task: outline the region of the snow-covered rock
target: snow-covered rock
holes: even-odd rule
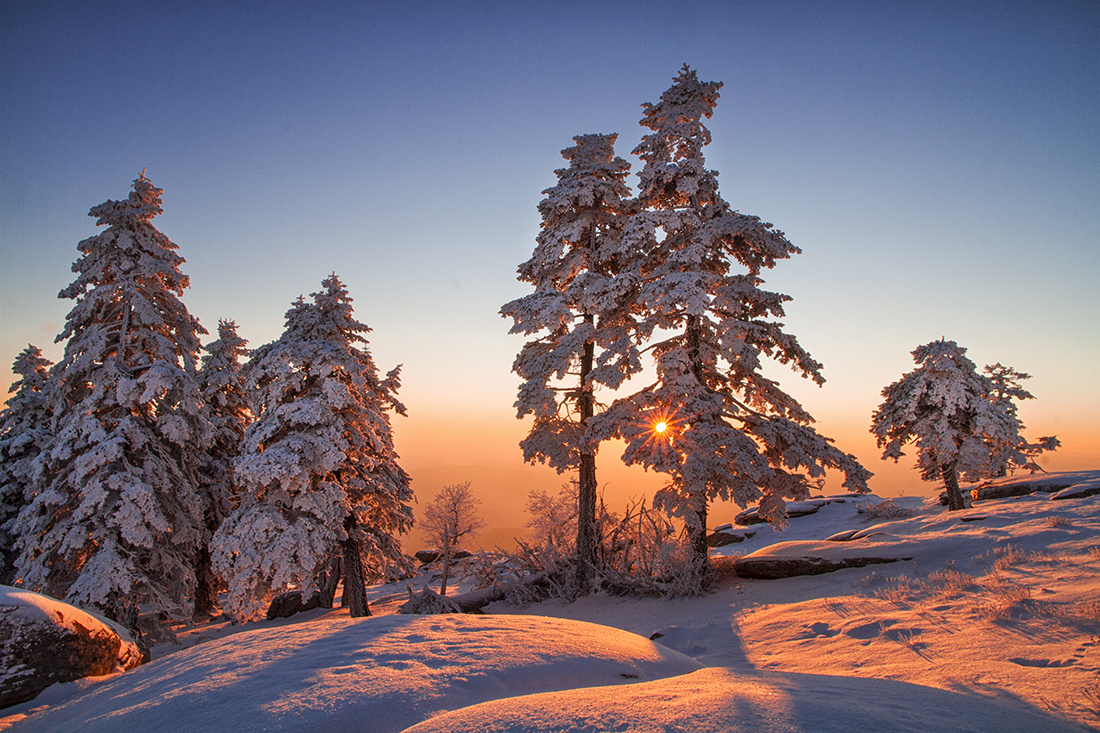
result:
[[[1062,500],[1089,497],[1100,494],[1100,478],[1091,480],[1079,482],[1061,490],[1051,493],[1050,500]]]
[[[83,677],[104,675],[129,669],[141,663],[142,653],[125,630],[100,617],[44,595],[6,586],[0,586],[0,709],[30,700],[52,684],[72,681]]]
[[[755,535],[755,531],[733,531],[727,524],[723,527],[716,530],[706,538],[708,547],[715,548],[742,542]]]
[[[816,513],[821,507],[831,503],[843,503],[845,498],[831,498],[827,499],[814,499],[803,501],[787,501],[785,505],[788,518],[795,518]],[[758,515],[759,507],[749,507],[735,516],[734,522],[739,525],[749,525],[763,523],[768,521]]]

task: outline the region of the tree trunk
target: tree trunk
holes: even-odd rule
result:
[[[702,565],[709,560],[709,549],[706,542],[707,532],[708,497],[706,484],[704,481],[701,486],[683,486],[682,489],[688,497],[693,498],[696,504],[695,510],[698,522],[698,528],[690,528],[688,533],[693,562]],[[698,316],[689,316],[685,333],[686,337],[688,357],[692,372],[701,390],[706,391],[708,387],[703,369],[704,364],[700,353],[701,329]],[[721,420],[721,417],[711,414],[702,417],[709,420]]]
[[[577,559],[576,578],[579,593],[584,593],[588,591],[597,561],[597,541],[596,510],[597,487],[594,450],[587,444],[587,433],[585,429],[582,440],[578,472],[578,509],[576,555]],[[592,370],[594,358],[594,344],[586,341],[580,364],[580,390],[578,401],[581,425],[585,428],[594,412],[594,396],[588,378]],[[592,315],[586,315],[586,320],[590,325],[593,320]]]
[[[196,583],[193,614],[197,616],[210,615],[215,607],[217,592],[217,580],[212,568],[212,560],[209,547],[205,542],[198,550],[194,569]]]
[[[340,579],[342,575],[342,570],[341,559],[339,555],[334,555],[329,561],[326,570],[322,571],[320,577],[320,607],[329,609],[333,608],[335,593]]]
[[[357,523],[355,515],[351,515],[345,519],[344,525],[347,532],[347,539],[341,542],[341,546],[343,558],[343,586],[342,607],[348,607],[351,617],[366,617],[371,615],[367,602],[358,539],[355,534]]]
[[[952,462],[941,466],[941,474],[947,491],[949,511],[960,510],[965,509],[965,503],[958,483],[957,464]]]
[[[692,561],[698,564],[705,564],[709,558],[709,548],[707,544],[707,526],[708,504],[705,494],[699,497],[700,501],[699,505],[696,509],[699,527],[695,528],[689,528],[689,539],[692,550]]]
[[[449,531],[445,530],[444,534],[444,538],[442,553],[442,577],[439,595],[446,596],[446,589],[449,578],[449,572],[451,560],[452,548],[451,549],[452,542]]]

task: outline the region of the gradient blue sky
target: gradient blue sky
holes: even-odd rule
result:
[[[71,280],[77,242],[97,232],[86,211],[107,198],[123,198],[142,169],[166,193],[157,226],[179,246],[193,284],[184,301],[209,330],[221,316],[234,319],[254,347],[278,337],[286,308],[335,270],[347,283],[382,369],[403,362],[409,418],[395,420],[398,444],[422,502],[444,482],[472,480],[487,496],[492,522],[517,527],[528,488],[561,483],[551,472],[521,468],[511,363],[522,342],[496,314],[501,304],[528,291],[513,276],[534,247],[541,191],[554,184],[561,151],[577,133],[618,132],[618,153],[627,159],[642,134],[640,104],[656,100],[685,61],[704,79],[725,82],[706,153],[732,206],[775,223],[805,253],[767,273],[767,286],[792,295],[787,325],[825,368],[825,388],[782,379],[819,421],[819,428],[879,475],[871,483],[881,494],[924,492],[910,462],[885,465],[866,430],[881,389],[912,367],[910,350],[941,335],[959,342],[978,365],[1000,361],[1034,375],[1028,386],[1038,399],[1022,407],[1030,435],[1058,433],[1066,447],[1045,462],[1053,470],[1100,467],[1100,240],[1100,2],[709,2],[65,3],[0,1],[0,389],[11,382],[10,363],[29,342],[56,360],[62,348],[51,343],[72,303],[55,297]],[[600,453],[614,496],[639,493],[656,479],[613,470],[617,451]]]

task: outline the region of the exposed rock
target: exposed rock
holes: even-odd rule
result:
[[[98,676],[133,668],[142,662],[141,652],[126,632],[103,619],[70,605],[42,595],[0,585],[0,709],[30,700],[52,684],[66,682],[90,676]]]
[[[266,616],[269,621],[277,618],[286,618],[301,612],[319,608],[321,604],[319,591],[313,590],[309,598],[304,599],[302,591],[289,591],[276,595],[272,600]]]
[[[750,557],[738,559],[734,564],[735,571],[740,577],[759,579],[778,579],[797,576],[823,574],[846,568],[861,567],[873,564],[891,563],[912,558],[892,558],[872,557],[850,558],[835,560],[809,556],[801,557]]]
[[[756,533],[755,531],[745,532],[733,532],[726,529],[720,528],[707,537],[707,546],[713,548],[722,547],[731,544],[743,542],[745,539],[753,537]],[[730,524],[723,527],[729,528]]]
[[[989,485],[981,485],[969,491],[969,498],[973,501],[984,501],[996,499],[1010,498],[1038,493],[1053,493],[1058,492],[1069,487],[1069,485],[1056,483],[1046,484],[1041,484],[1033,482],[1020,482]],[[944,506],[948,505],[947,494],[945,490],[939,494],[939,503]]]
[[[422,564],[428,564],[434,562],[442,557],[442,551],[437,549],[417,551],[414,555],[415,559]],[[457,549],[452,552],[452,561],[471,557],[473,553],[463,549]]]
[[[752,507],[737,514],[734,519],[734,522],[739,525],[745,526],[762,523],[766,523],[765,519],[758,516],[758,507]]]
[[[794,518],[816,513],[821,507],[831,503],[843,503],[846,499],[840,497],[825,499],[814,499],[803,501],[786,501],[787,517]],[[763,523],[767,521],[758,515],[758,507],[752,507],[737,514],[734,519],[735,523],[742,526]]]
[[[1091,482],[1076,484],[1053,493],[1050,497],[1051,500],[1062,500],[1087,497],[1100,494],[1100,480]]]

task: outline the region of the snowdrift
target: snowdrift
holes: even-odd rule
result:
[[[636,634],[588,623],[530,616],[447,616],[391,616],[306,623],[244,632],[177,652],[102,684],[13,728],[47,732],[116,733],[120,731],[318,731],[400,731],[437,713],[511,695],[660,679],[699,670],[701,664]]]
[[[791,731],[813,731],[817,733],[851,733],[855,731],[888,731],[902,733],[1005,731],[1080,731],[1079,727],[996,700],[892,681],[810,675],[754,675],[721,668],[708,668],[673,679],[635,685],[556,692],[490,702],[441,715],[408,729],[405,733],[551,733],[611,731],[638,733],[777,733]]]

